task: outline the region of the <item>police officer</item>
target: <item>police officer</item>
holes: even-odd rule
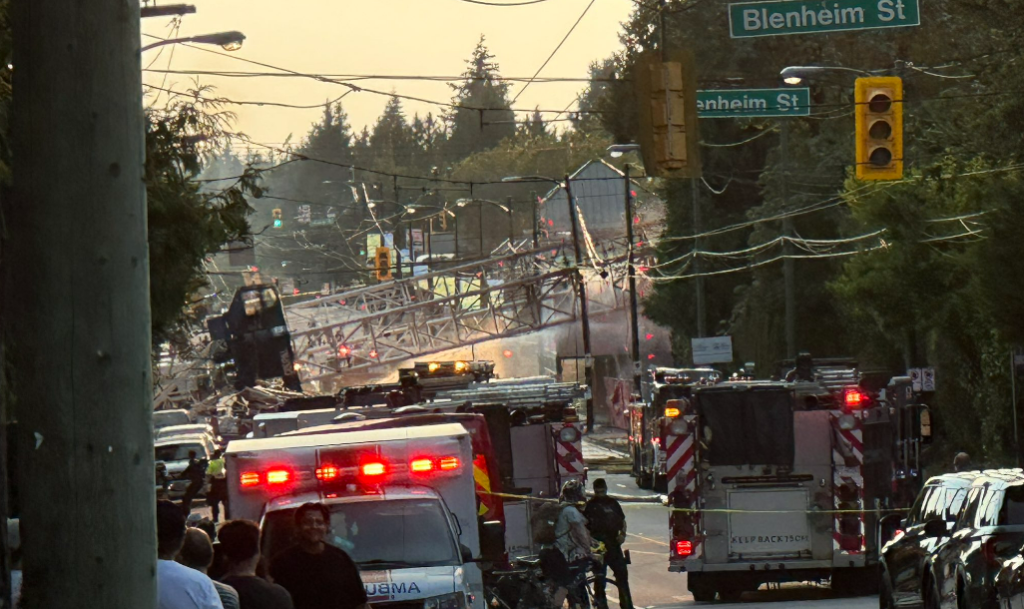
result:
[[[620,609],[633,609],[628,582],[627,563],[622,548],[626,533],[626,521],[624,513],[618,501],[608,496],[606,480],[599,478],[593,482],[594,497],[587,502],[583,512],[587,520],[587,525],[593,538],[604,543],[606,550],[603,562],[594,564],[595,581],[594,586],[594,597],[599,609],[608,609],[607,601],[605,592],[607,569],[611,567],[618,589]]]

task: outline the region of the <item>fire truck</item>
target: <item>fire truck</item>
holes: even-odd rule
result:
[[[575,383],[559,382],[549,377],[495,379],[491,362],[419,362],[414,368],[403,371],[398,384],[351,387],[339,392],[334,408],[269,414],[256,424],[256,432],[287,435],[331,433],[343,430],[407,427],[445,422],[461,424],[472,436],[474,453],[473,466],[481,518],[500,521],[505,525],[506,545],[511,556],[527,555],[535,550],[529,525],[533,505],[526,497],[556,497],[563,483],[570,479],[585,481],[587,475],[582,453],[582,428],[576,404],[586,397],[587,388]],[[324,406],[319,396],[309,403]],[[300,408],[301,398],[292,402],[292,408]]]
[[[479,561],[501,560],[502,550],[500,523],[492,522],[479,525],[474,491],[473,454],[471,436],[460,424],[444,423],[424,426],[341,431],[333,433],[287,435],[270,438],[240,440],[230,443],[225,458],[232,517],[260,521],[262,554],[269,560],[295,542],[294,512],[303,504],[310,501],[324,504],[332,512],[327,542],[348,552],[358,566],[371,603],[379,609],[399,609],[409,606],[483,609],[483,581]]]
[[[920,463],[922,445],[930,441],[930,413],[911,389],[909,377],[879,378],[866,376],[845,364],[815,366],[813,381],[779,382],[730,382],[694,388],[690,397],[666,402],[678,414],[663,421],[671,506],[669,571],[687,573],[688,587],[697,601],[732,600],[766,582],[831,580],[833,588],[842,591],[869,590],[877,584],[878,551],[885,539],[880,538],[878,522],[910,506],[922,483]]]
[[[629,409],[629,421],[630,429],[628,439],[632,463],[632,474],[639,488],[666,492],[667,480],[664,446],[666,425],[666,417],[671,418],[679,414],[674,406],[668,408],[667,403],[671,400],[689,397],[693,386],[718,383],[721,379],[721,373],[711,368],[684,369],[656,367],[648,370],[641,386],[641,401],[631,403]]]

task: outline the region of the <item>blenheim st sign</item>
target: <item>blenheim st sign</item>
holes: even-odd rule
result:
[[[784,0],[769,2],[745,2],[729,4],[730,34],[732,38],[744,38],[766,36],[834,32],[912,26],[920,25],[919,0]]]

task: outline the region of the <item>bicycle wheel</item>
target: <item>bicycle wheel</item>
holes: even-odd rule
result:
[[[586,588],[591,607],[594,609],[608,609],[607,597],[609,596],[617,600],[619,596],[617,584],[615,580],[609,577],[605,577],[605,590],[606,600],[600,601],[595,597],[594,588],[594,584],[596,580],[596,576],[590,575],[586,581]]]

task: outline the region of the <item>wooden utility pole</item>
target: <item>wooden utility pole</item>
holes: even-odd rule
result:
[[[19,488],[24,567],[23,608],[69,609],[87,606],[108,609],[148,609],[155,606],[156,532],[151,407],[152,397],[147,218],[143,178],[144,138],[141,91],[139,3],[134,0],[91,0],[87,3],[52,0],[13,0],[12,9],[14,38],[13,199],[5,206],[3,231],[3,334],[14,412],[18,421],[16,478]]]

